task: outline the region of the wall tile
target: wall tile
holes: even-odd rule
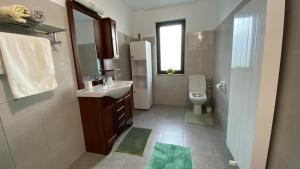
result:
[[[0,151],[0,165],[1,165],[0,167],[6,169],[13,169],[15,168],[13,159],[12,159],[10,151],[8,146],[7,141],[2,124],[1,119],[0,122],[0,148],[1,146]]]
[[[33,99],[29,98],[25,98],[27,99],[23,99],[16,101],[11,101],[0,105],[0,114],[3,124],[4,129],[8,138],[12,138],[23,135],[34,130],[38,128],[42,125],[42,117],[40,111],[39,106],[37,102],[33,102]]]
[[[52,161],[54,161],[55,162],[50,165],[52,167],[50,168],[61,169],[65,169],[69,167],[74,161],[74,159],[78,159],[82,154],[82,152],[85,152],[84,144],[84,140],[82,138],[74,137],[70,137],[69,139],[65,141],[65,144],[58,149],[51,153]]]
[[[51,163],[52,163],[48,147],[46,138],[42,127],[41,127],[22,135],[12,138],[8,138],[8,140],[11,152],[17,169],[50,169]]]
[[[10,101],[14,100],[13,99],[12,93],[10,92],[10,88],[8,82],[7,76],[5,75],[0,75],[0,92],[1,90],[0,95],[0,104]]]
[[[233,30],[233,22],[234,16],[230,16],[216,29],[215,42],[214,64],[213,85],[213,94],[212,98],[213,98],[214,111],[217,119],[226,134],[227,124],[228,111],[229,101],[229,95],[231,71],[231,60],[232,52]],[[221,81],[225,81],[226,83],[227,93],[225,94],[217,90],[216,90],[215,86]]]
[[[65,169],[80,156],[85,152],[84,140],[79,108],[78,101],[75,95],[77,87],[73,58],[71,47],[69,31],[57,34],[58,40],[62,41],[62,45],[58,45],[52,50],[58,85],[56,90],[32,96],[16,101],[13,100],[6,75],[0,75],[0,117],[3,123],[4,131],[7,137],[8,144],[11,150],[12,158],[15,161],[16,169]],[[46,15],[46,23],[68,29],[68,23],[66,14],[66,8],[57,5],[48,0],[3,0],[0,5],[22,4],[33,9],[39,9],[44,11]]]
[[[214,31],[206,31],[202,32],[192,32],[186,33],[185,50],[185,75],[176,75],[172,76],[164,75],[157,75],[157,66],[156,68],[157,59],[156,42],[155,37],[146,37],[143,39],[151,42],[152,46],[152,58],[153,68],[154,104],[181,105],[191,105],[188,95],[188,79],[189,75],[196,74],[203,74],[207,77],[208,85],[212,78],[213,74],[214,40]],[[210,99],[210,92],[208,89],[207,94]],[[162,92],[165,95],[161,95]]]

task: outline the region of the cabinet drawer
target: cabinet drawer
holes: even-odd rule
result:
[[[122,97],[121,99],[119,99],[116,103],[116,108],[117,110],[121,109],[124,105],[124,101]]]
[[[127,127],[126,122],[125,120],[124,122],[119,125],[118,128],[118,132],[120,133]]]
[[[118,118],[118,131],[120,132],[124,131],[122,130],[126,128],[127,121],[126,123],[126,114],[124,113],[123,115]]]
[[[124,113],[125,115],[125,111],[124,106],[122,107],[116,111],[116,118],[119,119]]]
[[[126,122],[126,114],[125,113],[121,115],[118,119],[118,124],[123,124],[121,123]]]

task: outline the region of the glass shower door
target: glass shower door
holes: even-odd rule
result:
[[[8,145],[5,134],[3,128],[1,118],[0,120],[0,168],[3,169],[15,169],[14,163],[10,153]]]

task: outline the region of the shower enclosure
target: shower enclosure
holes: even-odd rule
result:
[[[266,165],[274,111],[280,63],[282,40],[284,17],[284,0],[251,0],[235,15],[234,20],[231,72],[228,119],[227,136],[226,142],[228,147],[232,154],[234,159],[231,163],[233,165],[238,165],[240,169],[263,169]]]

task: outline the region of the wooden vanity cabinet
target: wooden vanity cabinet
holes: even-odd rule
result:
[[[114,142],[117,137],[128,127],[132,125],[132,116],[133,106],[132,89],[120,99],[114,99],[110,97],[97,98],[89,97],[80,97],[79,102],[83,127],[86,148],[87,152],[91,152],[101,154],[107,154],[110,152]]]
[[[124,97],[124,105],[127,105],[124,107],[125,111],[124,109],[126,116],[126,121],[128,126],[131,126],[133,123],[132,119],[133,119],[132,115],[133,105],[133,96],[134,95],[130,94]]]
[[[112,145],[117,137],[117,131],[115,119],[115,109],[114,105],[111,105],[103,110],[102,114],[103,122],[103,127],[105,139],[105,143],[107,147],[108,150]]]
[[[116,22],[110,18],[101,18],[100,27],[101,25],[101,29],[102,47],[102,53],[101,58],[104,59],[108,59],[119,58],[119,54],[118,43],[116,26]]]

